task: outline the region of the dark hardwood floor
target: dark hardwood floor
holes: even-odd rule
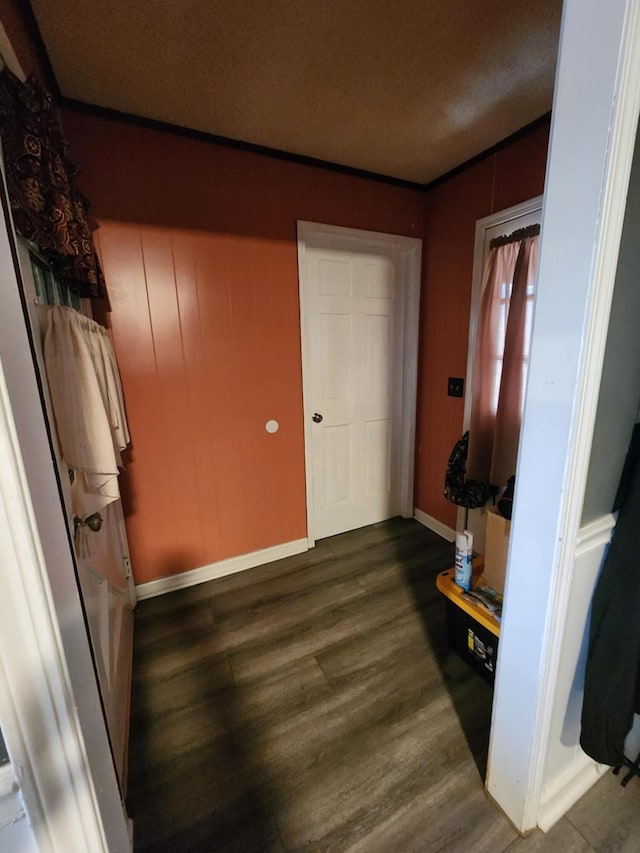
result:
[[[128,803],[139,853],[155,851],[365,851],[511,851],[633,851],[640,845],[628,846],[640,832],[639,820],[606,776],[550,833],[521,839],[483,792],[492,695],[490,688],[447,648],[444,601],[435,588],[435,575],[452,564],[452,546],[414,521],[396,519],[323,541],[308,553],[138,604],[136,612],[134,674]],[[617,803],[616,821],[607,832],[602,794],[606,783],[605,797]]]

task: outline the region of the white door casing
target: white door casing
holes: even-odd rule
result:
[[[308,535],[310,547],[318,539],[400,514],[413,515],[413,471],[421,240],[303,222],[298,222],[298,240],[304,405]]]
[[[518,471],[494,700],[486,789],[521,832],[545,822],[543,797],[554,707],[561,684],[563,641],[574,606],[570,590],[579,568],[575,562],[620,241],[640,107],[640,1],[612,0],[606,6],[596,0],[565,0],[561,33],[543,211],[543,224],[529,372],[518,461]],[[569,766],[562,806],[554,815],[555,820],[586,790]]]

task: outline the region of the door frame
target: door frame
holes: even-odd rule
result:
[[[314,497],[312,461],[312,437],[311,422],[306,412],[311,398],[309,331],[310,315],[306,292],[308,284],[306,274],[307,246],[323,240],[330,244],[348,250],[386,249],[400,252],[404,258],[404,269],[401,283],[404,288],[403,327],[403,377],[401,395],[399,500],[400,512],[403,517],[413,518],[417,383],[422,239],[299,220],[297,224],[298,266],[300,311],[306,489],[307,527],[308,547],[315,547]]]
[[[4,176],[0,167],[0,294],[3,308],[0,317],[0,566],[5,569],[0,604],[0,718],[15,777],[40,851],[100,850],[130,850],[129,828],[116,775],[74,565],[72,549],[51,449],[20,282],[20,271]]]
[[[530,360],[520,444],[502,625],[493,706],[486,789],[519,831],[524,833],[538,825],[550,826],[543,813],[544,798],[550,794],[545,771],[550,750],[562,748],[567,763],[562,790],[554,790],[554,819],[561,817],[598,777],[598,766],[586,756],[571,767],[581,752],[578,742],[554,743],[551,736],[556,697],[564,687],[561,663],[563,640],[571,612],[578,606],[570,596],[591,449],[627,193],[640,110],[640,0],[616,0],[605,7],[596,0],[565,0],[563,15],[544,198],[539,267]]]

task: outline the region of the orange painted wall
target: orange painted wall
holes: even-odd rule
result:
[[[456,527],[456,507],[443,498],[443,481],[449,453],[462,431],[464,399],[447,397],[447,380],[448,376],[465,377],[466,371],[475,225],[477,219],[541,194],[544,186],[549,127],[545,124],[426,193],[425,245],[423,256],[423,289],[422,294],[416,468],[416,507],[450,527]]]
[[[424,194],[226,148],[65,110],[63,120],[73,156],[82,169],[80,181],[100,225],[97,234],[112,305],[111,324],[126,397],[132,444],[124,480],[124,506],[137,583],[307,536],[306,523],[296,230],[297,218],[412,236],[424,233]],[[263,427],[270,417],[280,421],[280,430],[272,436]]]

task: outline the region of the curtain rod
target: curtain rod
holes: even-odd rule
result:
[[[498,236],[490,241],[489,248],[491,249],[536,236],[540,234],[540,224],[534,224],[527,227],[519,229],[507,235]]]

